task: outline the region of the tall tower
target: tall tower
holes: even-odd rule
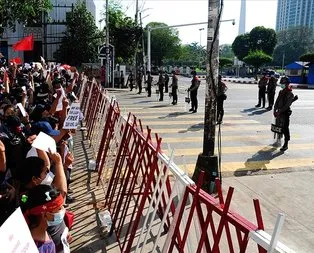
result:
[[[241,6],[240,15],[239,30],[238,34],[240,35],[245,33],[246,17],[246,0],[241,0]]]

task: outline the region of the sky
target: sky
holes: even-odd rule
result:
[[[175,25],[204,22],[207,22],[208,17],[208,0],[139,0],[139,9],[142,10],[143,26],[150,22],[163,22],[170,26]],[[277,6],[277,0],[246,0],[246,32],[250,32],[255,26],[262,26],[275,29]],[[235,19],[235,25],[232,25],[232,22],[222,22],[220,27],[219,40],[219,44],[232,44],[236,36],[238,35],[241,0],[224,0],[224,6],[222,20]],[[179,32],[179,36],[183,44],[186,44],[194,42],[201,43],[202,47],[206,45],[206,34],[207,24],[202,25],[196,25],[176,28]],[[128,15],[126,16],[135,17],[135,0],[115,0],[121,3],[123,11]],[[105,0],[94,0],[98,9],[104,9],[100,7],[104,4]],[[200,29],[204,28],[206,29],[200,31]]]

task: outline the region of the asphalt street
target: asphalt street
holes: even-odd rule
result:
[[[222,172],[224,176],[238,176],[270,173],[280,171],[309,170],[313,168],[314,159],[313,155],[314,141],[313,129],[314,117],[310,116],[314,108],[314,90],[296,89],[292,92],[299,96],[299,100],[294,103],[292,107],[293,112],[290,125],[291,139],[287,152],[281,152],[278,147],[274,147],[274,136],[269,127],[274,120],[272,111],[268,111],[263,108],[256,108],[258,88],[256,84],[227,83],[228,89],[227,94],[228,98],[225,102],[225,115],[221,127],[222,149]],[[138,94],[136,90],[119,90],[110,92],[116,95],[123,113],[132,112],[155,132],[163,136],[163,151],[170,153],[169,149],[175,149],[175,162],[192,175],[198,154],[202,152],[203,141],[205,80],[203,78],[198,93],[199,108],[197,113],[193,114],[189,112],[190,105],[185,103],[186,91],[190,84],[191,78],[179,77],[179,100],[178,105],[172,105],[170,97],[166,93],[163,102],[158,102],[158,95],[153,93],[152,97],[148,98],[146,93]],[[279,93],[280,87],[276,88]]]
[[[286,216],[279,240],[297,253],[312,253],[314,246],[314,227],[313,208],[314,204],[313,135],[313,124],[314,118],[310,115],[314,108],[313,90],[305,90],[297,89],[293,92],[299,96],[299,100],[294,103],[292,108],[293,112],[291,119],[291,137],[290,148],[284,153],[280,152],[278,147],[273,147],[273,135],[270,130],[270,125],[273,119],[272,112],[266,111],[262,108],[255,108],[257,101],[257,84],[249,84],[227,83],[229,89],[227,93],[228,97],[225,103],[225,115],[224,122],[221,127],[222,137],[222,168],[223,174],[222,183],[224,195],[230,185],[236,189],[230,208],[252,222],[256,223],[252,199],[256,198],[260,200],[265,229],[267,233],[272,234],[278,213],[282,213]],[[145,125],[149,125],[154,133],[158,133],[163,139],[163,151],[169,153],[168,149],[174,148],[176,154],[175,161],[180,167],[192,175],[198,154],[202,152],[205,80],[202,81],[199,93],[199,110],[194,115],[188,112],[190,105],[184,102],[185,91],[190,84],[190,79],[179,77],[179,104],[174,106],[166,93],[164,102],[159,102],[156,94],[148,98],[145,93],[139,94],[134,89],[131,93],[128,89],[110,89],[109,94],[116,97],[123,114],[134,113]],[[115,253],[120,251],[114,239],[104,240],[103,235],[98,233],[95,216],[103,204],[104,198],[101,187],[95,186],[96,176],[83,170],[91,156],[87,157],[85,153],[89,150],[78,134],[75,139],[76,156],[78,157],[73,174],[75,181],[74,197],[78,199],[73,208],[76,214],[80,217],[73,228],[74,240],[71,245],[73,252],[102,252]],[[258,252],[257,248],[251,240],[247,252]]]

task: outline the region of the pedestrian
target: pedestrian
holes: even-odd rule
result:
[[[177,104],[178,96],[177,97],[178,83],[178,79],[175,73],[175,71],[172,71],[172,84],[170,86],[172,89],[171,94],[172,92],[172,97],[173,99],[172,104],[175,105]]]
[[[218,82],[217,99],[217,123],[220,124],[221,124],[223,119],[224,113],[224,100],[228,99],[227,98],[227,95],[225,94],[228,88],[224,82],[221,81],[222,77],[220,74],[218,77]]]
[[[280,125],[282,128],[282,132],[284,136],[284,143],[281,149],[280,150],[285,152],[288,148],[288,143],[290,140],[290,129],[289,131],[290,118],[292,111],[290,108],[291,104],[299,98],[293,94],[292,91],[291,87],[289,87],[290,82],[289,78],[285,77],[284,76],[281,80],[281,86],[282,90],[280,91],[275,103],[274,108],[273,114],[276,119],[276,125]]]
[[[261,102],[263,105],[262,107],[265,108],[265,100],[266,88],[268,80],[267,76],[266,78],[266,73],[263,73],[263,77],[259,80],[258,85],[259,90],[258,95],[258,104],[254,107],[261,107]]]
[[[265,109],[269,110],[272,110],[272,108],[274,104],[275,92],[276,92],[277,80],[274,75],[272,75],[269,80],[268,82],[267,89],[268,102],[269,106]]]
[[[166,70],[164,77],[165,79],[165,93],[169,93],[168,92],[169,79],[170,79],[168,74]]]
[[[159,96],[159,101],[163,101],[163,97],[164,93],[163,89],[165,84],[165,80],[163,76],[163,73],[160,69],[159,74],[158,85],[160,97]]]
[[[188,90],[189,93],[190,91],[191,105],[191,109],[189,111],[193,112],[191,113],[196,113],[198,108],[197,91],[199,87],[200,83],[200,81],[198,77],[196,75],[196,71],[194,70],[192,71],[191,72],[192,76],[191,85]]]
[[[147,80],[144,82],[148,85],[147,86],[148,97],[151,97],[151,90],[153,78],[151,75],[151,72],[149,71],[145,72],[147,73]]]
[[[132,91],[134,87],[134,76],[132,72],[131,71],[128,77],[126,85],[128,85],[129,82],[130,91]]]
[[[142,78],[143,80],[143,75],[141,71],[139,69],[137,76],[137,85],[139,90],[137,94],[141,94],[142,90],[142,80],[143,82]]]
[[[124,86],[125,79],[123,71],[120,71],[120,78],[121,88],[125,87]]]

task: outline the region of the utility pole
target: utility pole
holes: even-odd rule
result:
[[[136,49],[134,57],[134,73],[135,79],[137,82],[137,51],[139,43],[139,42],[138,40],[136,47]],[[138,22],[138,0],[135,0],[136,2],[135,18],[135,23],[137,28]]]
[[[109,7],[108,0],[106,0],[106,42],[106,58],[105,75],[105,79],[106,87],[109,87],[109,72],[110,66],[109,59],[110,55],[109,42]],[[114,82],[113,80],[113,84],[114,86]]]
[[[218,158],[215,154],[214,156],[215,148],[216,120],[216,99],[219,64],[219,44],[218,37],[220,20],[218,20],[218,14],[222,6],[220,6],[220,1],[214,0],[209,0],[208,13],[208,25],[207,48],[207,58],[206,62],[207,68],[207,72],[205,96],[205,108],[204,125],[203,148],[203,152],[199,154],[195,170],[193,176],[193,180],[196,181],[201,170],[205,172],[205,180],[204,189],[210,193],[215,192],[215,179],[218,175]]]
[[[137,26],[138,22],[138,0],[136,0],[136,8],[135,19],[135,23]]]
[[[142,31],[142,50],[143,64],[144,84],[146,80],[146,62],[145,51],[144,36],[143,28],[142,23],[142,19],[141,12],[139,13],[140,17],[140,24]]]

